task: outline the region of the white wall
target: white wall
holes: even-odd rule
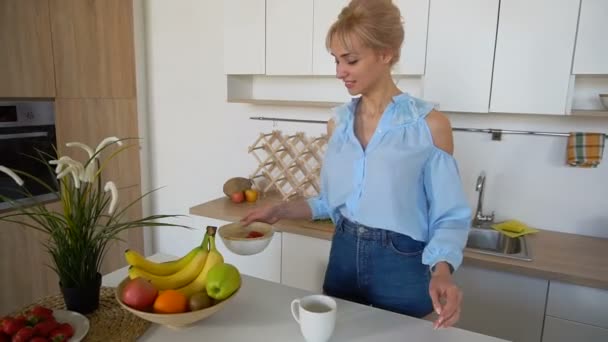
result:
[[[164,188],[154,197],[153,212],[188,214],[188,208],[223,195],[221,186],[229,177],[249,175],[257,165],[253,157],[247,153],[247,147],[252,144],[259,133],[277,129],[285,131],[303,131],[312,136],[325,131],[322,125],[277,123],[248,120],[249,116],[280,116],[294,118],[327,119],[330,113],[321,109],[265,107],[226,103],[226,78],[223,74],[222,5],[220,1],[181,0],[177,1],[151,0],[145,2],[147,68],[148,72],[149,152],[150,186]],[[475,181],[481,169],[487,172],[486,210],[496,210],[497,219],[516,218],[539,228],[608,237],[608,215],[605,209],[608,190],[608,158],[598,169],[577,169],[564,166],[566,138],[514,136],[504,136],[502,143],[492,141],[488,135],[456,132],[456,156],[460,164],[463,181],[473,208],[476,202]],[[454,127],[472,127],[555,131],[588,130],[608,132],[608,120],[553,117],[450,114]],[[200,229],[192,232],[180,229],[162,228],[154,234],[155,250],[178,255],[201,239],[205,225],[220,222],[214,220],[192,217],[181,220]]]

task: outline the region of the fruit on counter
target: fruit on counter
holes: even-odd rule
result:
[[[246,189],[244,192],[246,201],[252,203],[257,201],[258,195],[258,191],[254,189],[250,188],[251,189]]]
[[[212,298],[210,298],[206,291],[201,291],[194,294],[189,298],[188,305],[190,311],[194,311],[210,307],[214,304]]]
[[[231,264],[225,263],[214,266],[209,272],[206,287],[207,292],[209,296],[215,299],[220,300],[227,298],[235,292],[241,286],[241,279],[240,274],[237,268]]]
[[[138,267],[149,273],[157,275],[168,275],[173,274],[180,270],[190,263],[197,253],[200,248],[194,248],[188,253],[179,259],[167,262],[158,263],[149,260],[134,250],[127,249],[124,254],[126,260],[129,265]]]
[[[243,192],[247,189],[250,189],[253,185],[250,179],[241,177],[236,177],[228,179],[223,186],[223,191],[227,197],[231,197],[231,195],[237,192]]]
[[[207,229],[207,234],[206,238],[208,239],[209,249],[208,256],[205,264],[202,270],[198,276],[192,282],[187,285],[183,287],[178,289],[178,291],[189,297],[199,292],[206,290],[206,286],[210,269],[219,264],[222,264],[224,261],[223,256],[218,251],[215,244],[215,239],[216,227],[208,226]]]
[[[256,238],[263,237],[264,235],[263,233],[256,231],[250,231],[246,236],[246,238]]]
[[[243,191],[239,191],[231,194],[230,197],[231,201],[235,203],[240,203],[244,202],[245,198],[245,195]]]
[[[15,317],[8,316],[0,319],[0,342],[7,341],[66,341],[75,334],[73,327],[68,323],[58,323],[53,315],[53,310],[43,306],[36,306],[22,315]],[[58,336],[61,333],[63,337]]]
[[[140,277],[150,281],[155,288],[159,290],[177,289],[191,283],[200,274],[204,267],[207,259],[208,254],[207,250],[199,246],[200,247],[196,247],[197,251],[193,259],[184,267],[175,273],[169,275],[161,276],[150,273],[136,266],[131,266],[128,271],[129,277],[133,279]]]
[[[153,307],[155,313],[163,313],[167,314],[174,313],[182,313],[188,311],[188,298],[184,295],[178,291],[170,289],[170,290],[161,291],[154,302]]]
[[[121,300],[127,305],[137,310],[146,311],[152,307],[158,294],[158,291],[151,282],[142,278],[136,278],[128,281],[128,283],[123,288]]]

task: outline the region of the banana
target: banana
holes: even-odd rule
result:
[[[128,264],[136,267],[150,274],[161,276],[171,275],[182,269],[192,261],[201,247],[199,246],[194,248],[186,255],[176,260],[159,263],[151,261],[147,259],[136,251],[127,249],[125,252],[125,258]]]
[[[197,247],[197,251],[193,259],[184,267],[175,273],[173,274],[162,276],[152,274],[138,267],[131,266],[128,271],[129,277],[132,279],[140,277],[149,280],[152,284],[158,290],[176,289],[185,286],[194,280],[201,272],[206,264],[206,261],[208,257],[208,251],[202,247]]]
[[[209,243],[209,253],[207,259],[203,268],[199,275],[195,278],[192,282],[185,286],[177,289],[180,292],[189,298],[194,294],[198,292],[205,291],[206,287],[207,277],[209,270],[215,265],[223,263],[224,261],[222,254],[216,249],[215,240],[215,231],[216,227],[209,226],[207,228]]]

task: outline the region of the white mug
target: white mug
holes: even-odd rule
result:
[[[333,333],[335,325],[337,305],[333,298],[323,295],[311,295],[302,298],[293,300],[291,304],[291,309],[294,319],[299,323],[301,332],[307,342],[325,342],[329,340]]]

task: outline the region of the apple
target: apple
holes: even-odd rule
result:
[[[142,278],[136,278],[128,281],[128,282],[124,287],[122,293],[122,301],[128,306],[141,311],[148,311],[152,306],[158,294],[158,290],[148,281]]]
[[[230,198],[232,202],[236,203],[240,203],[244,201],[245,199],[245,195],[243,191],[239,191],[232,194],[231,194]]]
[[[222,263],[214,266],[208,271],[207,278],[206,291],[209,296],[217,300],[222,300],[227,298],[235,292],[240,287],[241,281],[240,273],[236,267],[231,264],[226,263]]]
[[[248,189],[244,191],[246,201],[252,203],[256,201],[258,197],[258,193],[256,190],[252,189]]]

